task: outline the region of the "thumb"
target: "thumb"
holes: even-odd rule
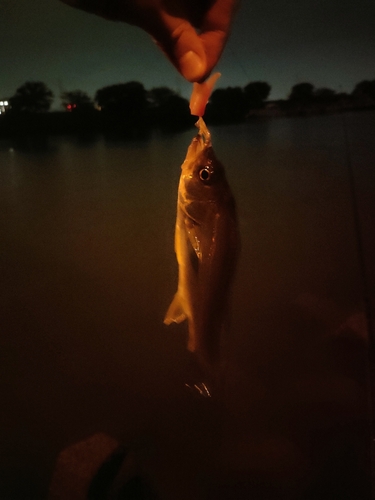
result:
[[[218,62],[222,53],[228,37],[228,33],[221,31],[218,30],[214,31],[209,31],[201,34],[200,39],[203,46],[206,59],[206,69],[207,75],[209,75]]]
[[[239,6],[239,0],[216,0],[206,14],[201,27],[200,34],[200,38],[203,45],[205,54],[206,54],[207,73],[208,75],[219,60],[228,38],[233,17]]]
[[[154,38],[157,44],[184,78],[191,82],[198,82],[203,80],[207,75],[207,61],[204,44],[192,25],[187,20],[170,16],[165,13],[162,20],[162,29],[154,30],[150,33]]]

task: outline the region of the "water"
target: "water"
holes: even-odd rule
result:
[[[177,269],[173,247],[176,195],[180,167],[194,131],[172,136],[154,136],[149,142],[81,142],[70,138],[0,143],[1,332],[0,498],[45,498],[58,451],[98,431],[106,432],[134,450],[140,468],[165,499],[302,498],[369,498],[369,415],[367,403],[367,344],[365,299],[373,300],[375,278],[374,253],[375,113],[369,112],[346,115],[354,185],[350,185],[342,116],[327,116],[212,127],[213,145],[224,165],[238,205],[242,250],[234,287],[226,394],[222,401],[199,400],[183,388],[189,369],[186,325],[163,326],[163,317],[177,286]],[[367,291],[364,296],[351,188],[355,187]]]

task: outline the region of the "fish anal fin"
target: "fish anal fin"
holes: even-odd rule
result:
[[[186,313],[185,313],[178,293],[176,293],[173,299],[171,304],[168,309],[164,319],[164,324],[169,325],[173,322],[178,323],[180,323],[186,319]]]

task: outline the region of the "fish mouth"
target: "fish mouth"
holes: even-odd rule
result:
[[[211,134],[208,129],[202,117],[200,117],[196,123],[196,127],[199,129],[197,137],[197,139],[201,141],[201,145],[206,147],[211,146]]]
[[[197,135],[193,139],[190,145],[188,157],[194,159],[204,151],[208,148],[212,146],[211,139],[211,135],[203,119],[200,117],[198,121],[196,122],[195,126],[199,129]]]
[[[206,165],[210,161],[211,151],[212,150],[211,135],[206,126],[202,118],[199,119],[196,124],[197,128],[199,129],[197,135],[192,140],[189,146],[185,160],[181,166],[182,173],[181,176],[181,182],[188,182],[193,178],[194,170],[200,165]],[[186,189],[181,189],[183,193]]]

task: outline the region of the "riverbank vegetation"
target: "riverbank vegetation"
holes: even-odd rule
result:
[[[178,132],[192,127],[197,118],[190,115],[188,100],[167,87],[158,87],[146,90],[141,82],[132,81],[108,86],[99,89],[92,98],[83,90],[65,91],[60,96],[62,111],[50,111],[55,98],[51,90],[42,82],[27,82],[18,88],[14,95],[2,100],[3,106],[0,112],[0,136],[10,136],[16,134],[45,133],[52,134],[80,134],[101,133],[132,138],[146,138],[152,130],[159,129],[165,132]],[[340,93],[328,88],[315,88],[313,84],[305,82],[293,86],[287,99],[283,100],[268,100],[272,87],[266,82],[251,82],[244,87],[219,88],[214,91],[207,106],[205,118],[208,124],[218,124],[240,122],[247,120],[264,118],[334,113],[350,110],[375,109],[375,80],[369,81],[358,82],[351,93]]]

